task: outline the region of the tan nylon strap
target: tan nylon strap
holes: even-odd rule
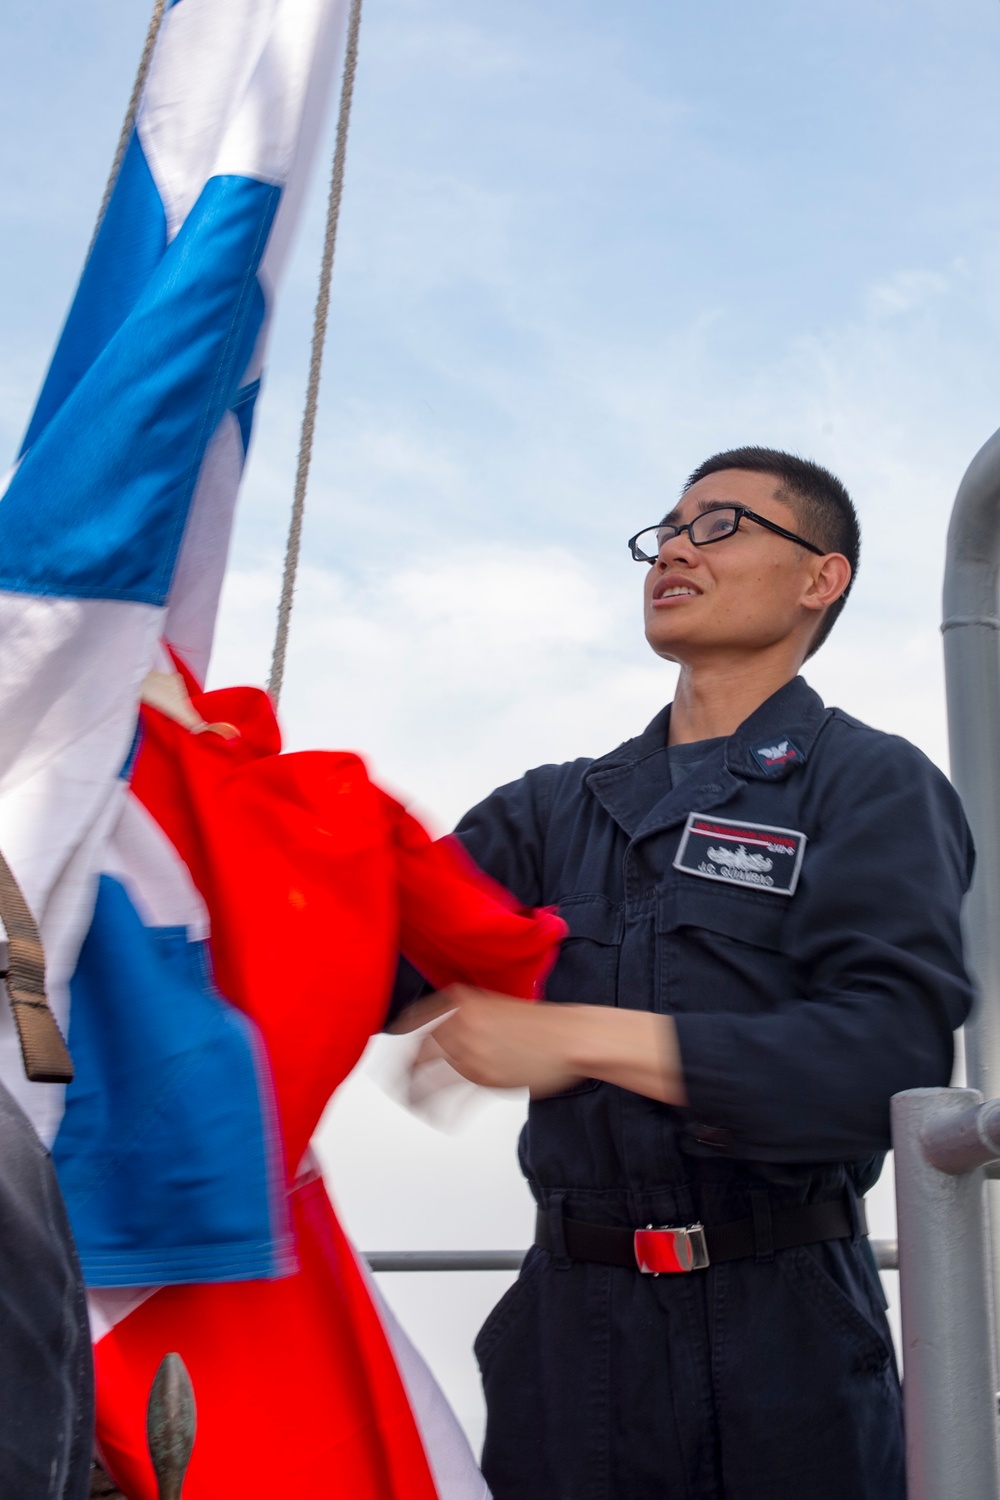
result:
[[[69,1083],[74,1075],[72,1060],[49,1005],[45,989],[45,969],[44,952],[38,928],[21,890],[5,859],[0,853],[0,915],[8,936],[9,958],[6,980],[27,1079],[34,1082]]]

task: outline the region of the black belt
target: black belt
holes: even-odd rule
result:
[[[565,1254],[571,1259],[636,1269],[648,1274],[691,1272],[718,1263],[754,1257],[762,1251],[781,1250],[837,1239],[852,1238],[857,1227],[863,1235],[868,1233],[863,1200],[857,1203],[857,1221],[845,1195],[835,1200],[809,1205],[770,1210],[767,1227],[751,1218],[718,1225],[650,1226],[636,1230],[565,1219],[561,1220]],[[535,1244],[556,1253],[547,1212],[537,1210]]]

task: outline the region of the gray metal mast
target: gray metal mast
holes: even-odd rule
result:
[[[975,1012],[966,1030],[967,1081],[988,1100],[1000,1096],[1000,592],[1000,431],[989,439],[972,461],[959,487],[949,528],[944,579],[943,629],[952,779],[963,800],[977,848],[976,873],[965,916],[968,954],[979,992]],[[988,1186],[994,1283],[994,1317],[1000,1309],[998,1230],[1000,1226],[1000,1184],[993,1182]]]

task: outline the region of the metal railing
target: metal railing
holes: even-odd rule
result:
[[[1000,1160],[1000,1099],[985,1103],[976,1089],[916,1089],[895,1096],[892,1106],[900,1264],[901,1321],[905,1364],[904,1390],[908,1500],[996,1500],[1000,1493],[995,1365],[986,1185],[989,1168]]]
[[[363,1258],[374,1273],[403,1272],[518,1271],[527,1251],[513,1250],[451,1250],[447,1251],[372,1251],[363,1253]],[[879,1270],[898,1270],[898,1249],[896,1240],[872,1240],[872,1246]]]
[[[968,1082],[988,1099],[1000,1094],[1000,682],[1000,430],[987,441],[972,460],[959,486],[949,526],[945,564],[942,623],[952,780],[963,801],[977,850],[975,875],[964,915],[967,956],[977,983],[978,1000],[964,1034]],[[995,1232],[1000,1225],[1000,1188],[986,1193]],[[1000,1314],[999,1257],[993,1268],[993,1316]],[[1000,1332],[994,1320],[995,1341],[1000,1344]]]

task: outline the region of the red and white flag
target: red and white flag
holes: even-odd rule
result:
[[[144,1436],[145,1401],[158,1362],[169,1349],[180,1352],[191,1374],[198,1405],[199,1434],[185,1492],[197,1500],[225,1493],[267,1497],[277,1477],[291,1494],[348,1493],[360,1500],[463,1500],[486,1493],[466,1442],[430,1375],[378,1297],[341,1230],[309,1151],[310,1137],[328,1100],[382,1021],[399,948],[438,986],[461,980],[529,998],[537,993],[565,928],[551,912],[525,912],[480,874],[451,840],[434,843],[402,807],[371,783],[358,756],[333,751],[280,755],[277,730],[266,696],[248,688],[201,694],[187,677],[197,722],[218,726],[193,732],[168,714],[146,707],[129,792],[163,838],[179,879],[189,875],[206,909],[214,984],[255,1026],[284,1154],[294,1272],[274,1278],[92,1294],[95,1311],[108,1327],[95,1326],[101,1451],[129,1497],[156,1496]]]

